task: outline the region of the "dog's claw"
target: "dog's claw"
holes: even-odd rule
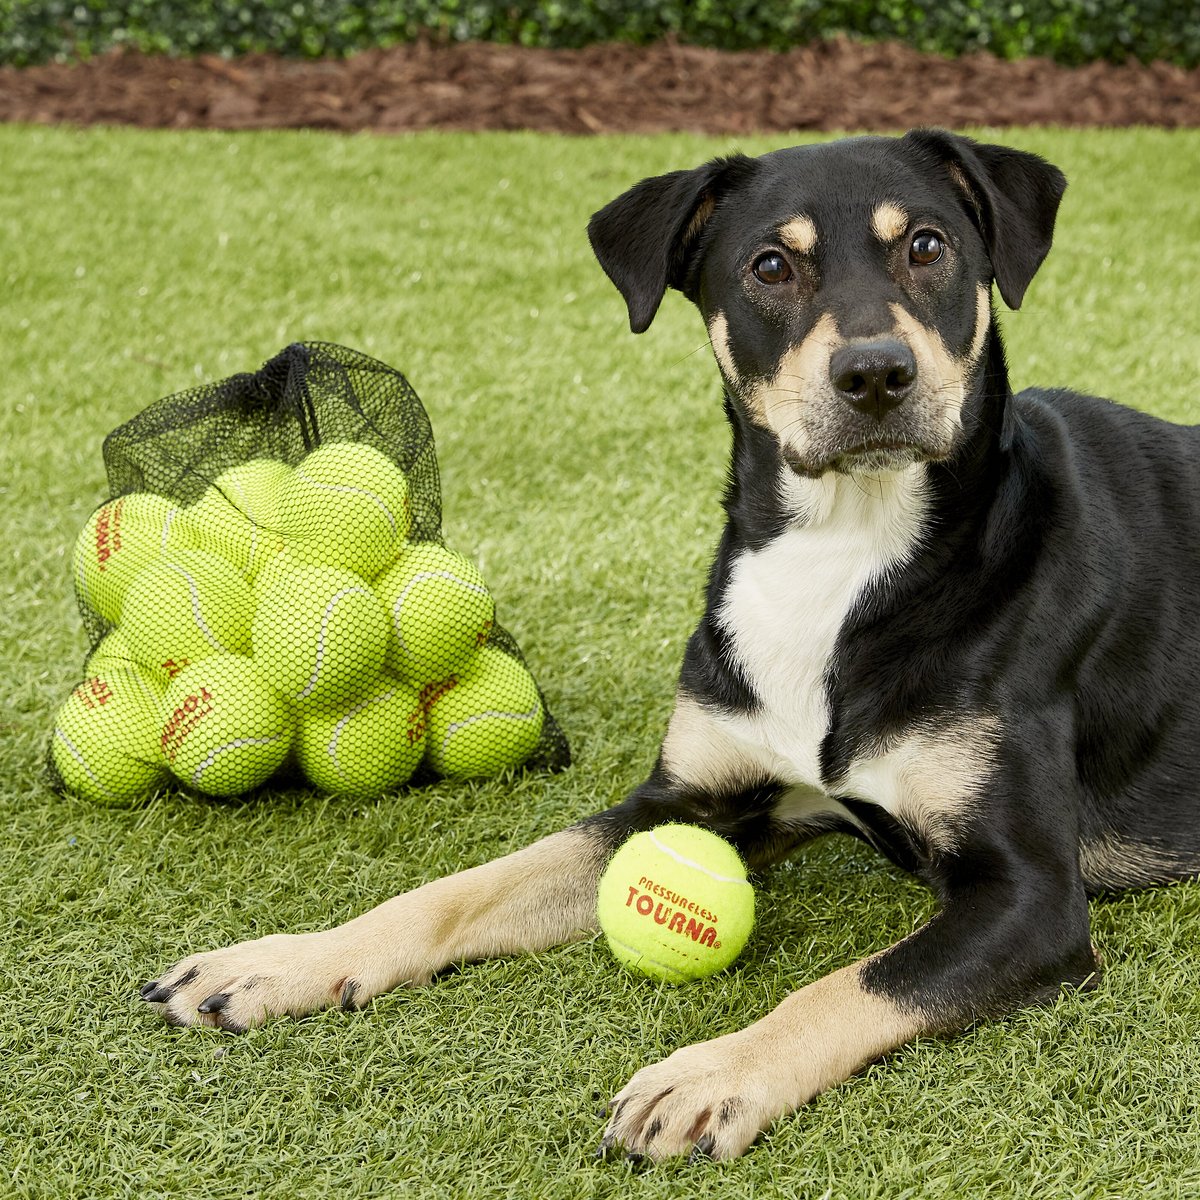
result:
[[[220,1012],[228,1003],[230,999],[229,993],[216,993],[205,998],[197,1007],[197,1012],[208,1014]]]
[[[689,1156],[689,1162],[695,1163],[700,1161],[712,1159],[715,1146],[715,1140],[712,1134],[706,1132],[696,1143]]]
[[[159,983],[156,979],[143,984],[139,990],[140,998],[148,1000],[150,994],[159,987]]]

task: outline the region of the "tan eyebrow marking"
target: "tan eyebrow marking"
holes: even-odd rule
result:
[[[781,239],[788,247],[801,254],[807,254],[814,248],[818,236],[815,224],[810,217],[799,215],[791,219],[781,227],[779,231]]]
[[[881,242],[888,243],[900,237],[908,227],[908,214],[897,205],[889,201],[885,201],[877,206],[872,214],[871,221],[872,232]]]

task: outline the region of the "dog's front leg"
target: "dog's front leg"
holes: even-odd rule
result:
[[[297,935],[276,934],[185,958],[142,988],[142,995],[172,1023],[212,1025],[239,1032],[275,1015],[303,1015],[334,1005],[356,1008],[394,987],[423,985],[450,964],[522,951],[538,951],[569,940],[596,928],[595,902],[599,877],[612,851],[630,834],[670,820],[701,821],[732,837],[752,862],[763,860],[762,840],[770,834],[772,849],[779,839],[763,816],[774,795],[773,789],[744,788],[735,796],[698,791],[659,765],[649,780],[617,806],[507,856],[431,882],[392,899],[334,929]]]
[[[239,1032],[273,1015],[304,1015],[330,1006],[359,1007],[395,986],[427,984],[435,973],[454,962],[552,946],[594,927],[597,879],[608,851],[594,828],[584,825],[556,833],[512,854],[429,883],[394,898],[334,929],[307,934],[277,934],[185,958],[142,989],[143,999],[161,1006],[164,1017],[175,1024],[208,1024]]]
[[[1082,985],[1095,974],[1084,891],[1068,844],[1051,833],[1040,857],[1033,860],[992,830],[987,837],[980,835],[944,863],[941,911],[926,925],[887,950],[826,976],[788,996],[774,1011],[743,1030],[685,1048],[636,1073],[610,1104],[610,1120],[601,1144],[602,1154],[619,1147],[634,1158],[658,1158],[688,1153],[724,1158],[741,1154],[773,1120],[918,1035],[960,1029],[977,1018],[1053,995],[1062,984]]]

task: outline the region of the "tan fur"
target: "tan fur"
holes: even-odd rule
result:
[[[693,215],[683,236],[682,244],[687,245],[700,231],[711,216],[715,208],[715,199],[712,195],[706,194],[702,198]]]
[[[895,334],[907,344],[916,359],[919,377],[925,391],[937,404],[938,431],[944,441],[945,453],[949,454],[955,434],[961,427],[963,405],[967,394],[970,375],[978,363],[988,330],[990,311],[986,289],[980,284],[977,293],[976,325],[971,346],[963,359],[951,354],[937,331],[921,323],[899,303],[891,303]]]
[[[1000,733],[999,721],[993,716],[985,715],[911,732],[885,746],[878,755],[854,762],[837,791],[876,802],[930,845],[945,852],[955,849],[963,819],[970,813],[974,801],[984,794],[996,764]]]
[[[982,214],[978,197],[962,169],[955,163],[949,163],[946,168],[952,181],[964,195],[975,213],[977,221],[982,222]]]
[[[1142,886],[1178,878],[1185,868],[1180,859],[1159,848],[1129,840],[1112,833],[1106,833],[1098,838],[1082,841],[1080,848],[1080,869],[1086,884],[1096,890],[1108,888],[1117,889]]]
[[[164,1015],[177,1024],[258,1025],[270,1015],[302,1015],[343,1002],[358,1006],[395,987],[427,984],[434,973],[455,962],[548,948],[595,929],[595,892],[605,858],[596,841],[574,829],[552,835],[512,854],[429,883],[394,898],[336,928],[317,933],[271,936],[186,958],[162,977],[167,984],[196,972],[170,999]],[[230,1000],[218,1015],[200,1014],[196,1006],[214,992],[230,993]]]
[[[765,782],[766,774],[751,759],[739,744],[705,707],[686,691],[680,688],[661,751],[663,764],[675,779],[716,794]]]
[[[876,238],[886,244],[896,240],[906,232],[909,220],[908,214],[893,202],[885,201],[874,208],[871,219],[871,229]]]
[[[779,230],[781,241],[789,248],[801,254],[809,254],[814,248],[818,239],[817,227],[810,217],[799,215],[786,222]]]
[[[990,327],[990,290],[981,282],[976,288],[976,324],[971,345],[961,362],[970,370],[980,362]]]
[[[772,1120],[795,1109],[889,1051],[935,1027],[932,1019],[921,1011],[905,1009],[863,988],[861,963],[830,974],[790,995],[770,1014],[742,1030],[681,1049],[660,1062],[639,1070],[614,1100],[604,1145],[614,1145],[656,1159],[689,1152],[702,1137],[713,1158],[730,1158],[743,1152]]]
[[[784,352],[774,377],[747,387],[741,394],[755,422],[776,434],[799,459],[806,462],[814,447],[814,436],[825,414],[836,411],[842,402],[829,380],[830,355],[844,343],[832,313],[823,313],[801,343]],[[894,325],[889,332],[909,346],[917,362],[920,393],[933,408],[931,448],[949,456],[959,429],[970,378],[982,360],[990,323],[990,293],[982,283],[976,289],[976,321],[971,343],[962,357],[952,355],[937,332],[922,324],[898,302],[890,305]],[[728,352],[728,328],[721,313],[710,323],[710,333],[719,363]],[[736,375],[726,375],[734,383]]]
[[[729,345],[728,324],[724,313],[719,312],[714,315],[709,324],[710,342],[719,367],[726,380],[733,384],[738,378]]]
[[[775,376],[751,388],[744,398],[751,411],[763,425],[777,433],[788,429],[787,443],[802,455],[805,450],[805,428],[796,419],[797,404],[811,405],[819,402],[823,391],[829,391],[828,374],[831,351],[841,342],[836,323],[831,313],[823,313],[802,342],[788,350],[783,356]]]

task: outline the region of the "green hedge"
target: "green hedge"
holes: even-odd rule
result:
[[[336,55],[409,41],[423,34],[450,41],[479,40],[535,46],[576,47],[609,39],[642,44],[673,36],[686,43],[730,49],[785,48],[839,32],[871,40],[895,39],[923,50],[953,55],[983,48],[1008,58],[1042,54],[1071,65],[1096,60],[1163,59],[1186,66],[1200,65],[1200,5],[1194,0],[778,0],[553,0],[539,4],[516,0],[507,4],[470,0],[129,0],[0,0],[0,62],[20,65],[94,55],[119,45],[178,55],[205,53],[235,54],[264,49],[304,57]]]

